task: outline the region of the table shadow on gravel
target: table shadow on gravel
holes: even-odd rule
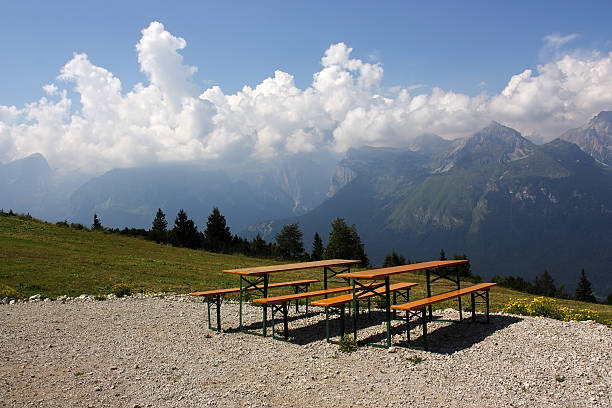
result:
[[[463,322],[455,321],[437,321],[434,314],[434,320],[427,325],[427,333],[428,351],[440,354],[452,354],[458,351],[470,348],[474,345],[483,341],[493,333],[523,320],[522,318],[512,316],[490,315],[490,323],[479,320],[472,322],[470,317],[464,318]],[[406,339],[405,325],[392,327],[392,336],[398,335],[402,335],[402,340],[398,342],[396,340],[395,345],[405,347],[409,346]],[[411,339],[410,346],[417,348],[422,348],[423,344],[423,339],[421,334],[417,337],[411,331]],[[384,341],[386,337],[386,333],[381,333],[370,337],[362,339],[364,342],[375,343]],[[420,321],[412,320],[410,325],[413,331],[416,327],[422,334]],[[441,324],[444,325],[440,327],[435,327]],[[483,319],[480,315],[478,319]]]

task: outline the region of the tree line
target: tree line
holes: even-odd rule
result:
[[[266,242],[259,234],[251,240],[232,234],[224,216],[220,212],[216,206],[207,218],[206,227],[203,232],[199,231],[194,221],[188,217],[187,213],[182,208],[176,215],[173,227],[169,228],[165,213],[159,208],[154,219],[150,230],[138,229],[104,229],[98,216],[94,213],[94,219],[91,230],[105,230],[131,236],[140,236],[158,243],[193,249],[201,249],[211,252],[233,254],[237,253],[255,257],[302,261],[343,258],[342,259],[359,259],[362,266],[369,266],[370,262],[360,238],[355,225],[348,226],[343,218],[337,218],[332,223],[327,245],[323,246],[323,240],[318,233],[314,233],[312,250],[309,252],[304,249],[303,236],[298,223],[284,225],[279,233],[275,234],[275,242]]]
[[[535,277],[533,283],[520,277],[495,275],[491,280],[501,286],[515,290],[541,296],[554,297],[564,299],[571,299],[593,303],[598,303],[592,291],[592,286],[585,273],[584,268],[582,268],[578,280],[575,292],[573,296],[565,290],[564,285],[557,287],[550,273],[546,270],[540,275]],[[612,293],[608,295],[606,303],[612,304]]]

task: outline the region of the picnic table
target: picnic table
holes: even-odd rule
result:
[[[385,299],[386,339],[386,347],[391,347],[391,298],[390,277],[398,274],[421,271],[426,271],[427,287],[427,298],[431,297],[431,283],[441,279],[446,279],[456,284],[460,290],[459,271],[458,266],[468,262],[467,260],[447,260],[443,261],[433,261],[362,271],[341,273],[336,276],[351,280],[353,288],[353,308],[356,309],[359,296],[369,293],[373,293]],[[357,314],[353,313],[353,332],[355,340],[357,340]],[[459,301],[460,319],[461,317],[461,299],[459,296]],[[432,318],[431,304],[429,307],[430,321]],[[384,287],[384,291],[380,290]]]
[[[351,265],[359,264],[361,260],[333,259],[328,260],[305,262],[289,264],[266,266],[251,267],[227,270],[223,270],[224,273],[235,274],[239,275],[240,279],[239,292],[239,329],[243,332],[243,318],[242,314],[243,292],[249,290],[253,290],[262,294],[265,299],[268,295],[269,281],[269,275],[275,273],[303,270],[319,268],[323,268],[323,278],[324,290],[328,290],[328,280],[336,276],[340,277],[342,275],[350,272]],[[263,304],[263,311],[262,335],[266,337],[267,308],[267,304]]]

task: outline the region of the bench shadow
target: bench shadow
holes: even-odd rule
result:
[[[478,314],[476,323],[472,322],[470,313],[464,313],[463,321],[459,322],[458,318],[452,321],[435,321],[439,317],[434,312],[434,322],[428,322],[428,351],[441,354],[451,354],[458,351],[469,348],[482,341],[495,332],[522,320],[521,318],[512,316],[490,315],[490,320],[487,324],[485,316]],[[299,314],[293,313],[288,316],[289,336],[288,342],[299,345],[306,345],[312,342],[326,340],[326,323],[323,311],[315,311],[309,310],[307,314],[302,310]],[[373,344],[384,345],[386,341],[386,330],[384,326],[386,315],[385,311],[374,310],[370,313],[361,310],[358,320],[358,339],[360,344]],[[423,348],[423,341],[420,320],[415,318],[411,319],[411,343],[407,343],[405,321],[399,313],[391,328],[391,334],[394,346],[404,347]],[[334,341],[339,341],[341,327],[339,315],[330,313],[329,321],[330,339]],[[243,329],[257,333],[261,333],[262,327],[261,321],[243,325]],[[283,337],[283,324],[282,317],[275,318],[275,333],[277,337]],[[353,316],[346,314],[345,321],[345,333],[352,335],[353,329]],[[374,326],[379,326],[375,334],[368,335],[362,332]],[[268,337],[272,334],[272,322],[269,317],[267,321]],[[238,326],[224,329],[228,333],[235,333],[240,332]],[[318,316],[319,320],[315,322],[300,322]]]
[[[484,340],[493,333],[523,320],[517,317],[511,316],[491,315],[488,324],[485,316],[477,315],[477,322],[472,322],[470,313],[465,314],[469,317],[464,317],[462,323],[457,319],[450,321],[437,321],[434,313],[434,321],[427,324],[428,334],[427,333],[428,351],[440,354],[451,354],[461,350],[467,349]],[[411,332],[411,340],[409,345],[407,341],[405,323],[391,328],[392,336],[402,336],[402,341],[395,341],[394,345],[404,347],[423,348],[423,339],[420,319],[412,319],[410,324]],[[364,343],[375,343],[384,344],[386,337],[386,331],[359,340]],[[418,338],[414,333],[415,327],[419,333]],[[442,327],[436,327],[442,323]]]

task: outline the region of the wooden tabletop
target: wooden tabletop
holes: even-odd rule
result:
[[[313,268],[341,266],[358,264],[362,261],[358,260],[332,259],[333,260],[328,260],[305,262],[290,264],[253,267],[229,270],[223,270],[224,273],[229,273],[243,275],[263,275],[271,273],[309,269]]]
[[[391,275],[409,272],[413,272],[425,270],[452,266],[468,262],[468,260],[448,260],[446,261],[431,261],[405,265],[377,269],[367,270],[356,272],[338,274],[337,277],[353,279],[370,279],[372,280],[381,279]]]

